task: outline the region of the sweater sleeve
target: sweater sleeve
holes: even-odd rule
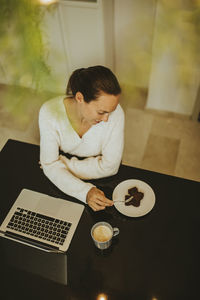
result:
[[[124,114],[120,106],[118,113],[117,113],[109,126],[105,126],[103,142],[102,147],[102,152],[100,156],[94,157],[90,157],[83,160],[79,160],[73,156],[71,159],[64,159],[65,163],[68,168],[72,173],[80,178],[85,179],[95,179],[110,176],[116,174],[118,170],[122,157],[124,142]]]
[[[44,173],[59,189],[65,193],[78,199],[86,203],[86,197],[88,192],[94,185],[90,183],[87,183],[78,178],[70,172],[70,171],[62,161],[59,156],[59,135],[57,131],[53,120],[45,104],[40,109],[39,117],[40,139],[40,160]]]

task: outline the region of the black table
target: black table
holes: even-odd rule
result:
[[[67,254],[67,267],[68,285],[64,284],[51,278],[51,274],[56,273],[60,274],[64,271],[55,268],[54,261],[61,259],[63,263],[57,262],[65,268],[65,255],[60,258],[36,249],[1,238],[0,243],[0,250],[1,294],[5,295],[0,299],[74,299],[97,299],[100,293],[106,294],[108,299],[162,300],[199,299],[199,226],[200,202],[199,198],[200,190],[200,183],[127,166],[121,165],[117,175],[107,178],[92,181],[110,197],[115,186],[122,181],[130,178],[143,180],[153,188],[156,196],[156,203],[151,213],[139,218],[129,218],[121,214],[113,207],[108,208],[104,211],[94,212],[86,206],[78,227]],[[66,195],[59,190],[47,179],[38,165],[39,157],[39,146],[16,141],[9,140],[0,153],[0,167],[1,199],[0,222],[2,222],[8,211],[22,189],[26,188],[80,203],[79,201]],[[96,249],[90,236],[90,228],[98,221],[106,221],[120,229],[120,233],[109,250],[103,251]],[[41,275],[38,269],[34,271],[35,264],[41,266]],[[49,273],[50,277],[44,275],[44,268]],[[19,267],[12,265],[16,259]]]

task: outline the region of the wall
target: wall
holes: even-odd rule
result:
[[[126,96],[132,95],[132,99],[126,100],[134,102],[137,95],[136,87],[144,88],[148,89],[148,96],[146,108],[173,112],[191,116],[194,109],[200,77],[199,62],[199,31],[200,5],[198,1],[165,0],[152,0],[148,1],[144,0],[115,0],[115,8],[114,12],[115,20],[115,69],[121,83]]]
[[[59,8],[60,14],[63,33],[64,42],[67,55],[70,72],[78,68],[96,64],[103,64],[105,55],[104,52],[104,40],[103,23],[101,3],[86,3],[84,2],[77,5],[75,1],[75,3],[66,1],[59,4]]]
[[[181,1],[176,1],[172,2],[168,1],[158,1],[153,43],[152,64],[149,87],[149,93],[146,108],[156,109],[164,111],[179,113],[191,116],[193,111],[200,81],[199,62],[199,37],[196,17],[198,12],[194,4]]]
[[[152,44],[155,18],[156,0],[123,0],[125,1],[115,0],[114,14],[115,42],[115,69],[122,85],[128,88],[134,87],[134,86],[147,88],[149,83],[150,70],[151,66],[152,48]]]

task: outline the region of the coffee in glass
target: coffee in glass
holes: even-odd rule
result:
[[[94,242],[97,248],[102,249],[106,249],[111,245],[113,237],[119,234],[119,229],[117,228],[113,228],[109,223],[105,222],[99,222],[95,224],[94,224],[91,230],[91,235]]]

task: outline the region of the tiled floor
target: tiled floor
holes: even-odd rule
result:
[[[126,95],[120,100],[124,109],[126,118],[125,143],[123,158],[123,163],[141,168],[194,180],[200,181],[200,123],[192,121],[185,117],[168,113],[148,111],[144,109],[146,93],[138,93],[135,99],[131,96]],[[19,95],[13,94],[7,98],[8,93],[4,86],[0,86],[0,148],[1,150],[8,138],[11,138],[39,145],[38,116],[39,108],[44,101],[51,98],[53,94],[45,94],[37,95],[26,89],[21,95],[21,102],[12,99],[19,99]]]
[[[141,108],[134,108],[130,107],[124,107],[126,116],[125,147],[123,161],[125,164],[163,173],[194,180],[200,181],[200,123],[191,120],[187,117],[170,113],[148,111]]]

